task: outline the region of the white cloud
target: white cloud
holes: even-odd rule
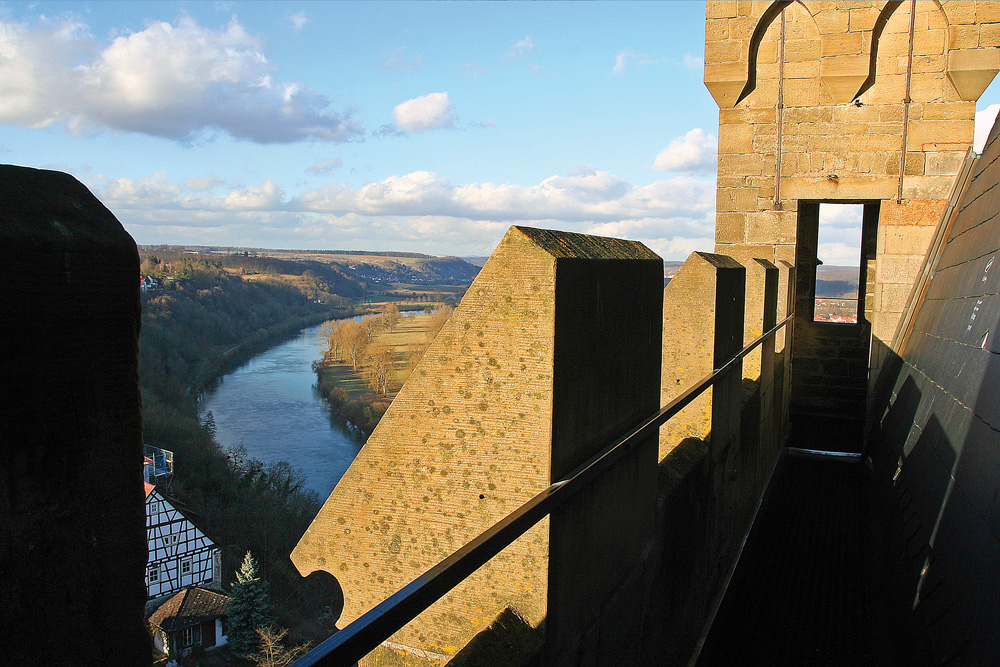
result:
[[[331,159],[320,161],[307,168],[305,171],[312,174],[319,175],[326,174],[341,167],[343,163],[342,158],[331,158]]]
[[[206,131],[220,130],[239,138],[264,143],[315,140],[339,142],[363,137],[362,127],[348,115],[330,110],[330,100],[301,83],[273,82],[274,65],[264,56],[262,44],[234,19],[218,30],[202,27],[191,17],[183,17],[175,23],[152,22],[142,31],[123,34],[102,48],[83,24],[68,22],[55,24],[42,19],[35,25],[0,21],[0,123],[38,127],[61,123],[74,132],[96,127],[153,135],[186,142]]]
[[[184,186],[191,190],[202,192],[210,190],[222,185],[226,182],[221,178],[209,176],[202,177],[187,178],[184,182]]]
[[[713,174],[717,171],[718,145],[716,137],[710,134],[706,134],[701,128],[695,128],[686,133],[683,138],[674,139],[669,146],[656,156],[653,166],[653,171],[664,172],[682,172],[692,174]]]
[[[983,149],[1000,110],[1000,104],[993,104],[975,113],[975,119],[974,141],[973,148],[978,153],[982,153]]]
[[[513,44],[509,51],[505,55],[503,59],[504,61],[509,63],[524,57],[534,50],[534,44],[530,35]]]
[[[861,230],[864,206],[860,204],[847,204],[825,203],[820,206],[819,213],[819,221],[820,229],[838,228]]]
[[[454,126],[454,119],[447,91],[420,96],[406,101],[396,106],[393,111],[393,117],[397,126],[403,131],[409,133],[417,133],[433,129],[450,128]]]
[[[309,20],[306,14],[305,10],[301,10],[289,16],[289,22],[293,30],[297,32],[302,30],[308,21]]]
[[[686,69],[693,71],[701,71],[704,67],[704,58],[701,56],[697,56],[687,53],[685,53],[683,57],[682,64]]]
[[[619,77],[623,76],[629,67],[638,69],[647,65],[654,64],[656,61],[645,54],[637,52],[630,48],[619,51],[615,58],[615,64],[612,70],[613,74]]]
[[[478,62],[465,63],[460,74],[462,78],[466,78],[474,81],[479,77],[486,73],[486,69],[485,71]]]
[[[420,171],[389,177],[358,187],[336,183],[289,195],[283,186],[271,180],[222,192],[210,177],[187,179],[183,185],[171,183],[163,172],[144,180],[94,178],[89,185],[141,243],[166,242],[168,231],[199,228],[211,242],[231,245],[273,243],[281,247],[377,247],[390,237],[402,248],[427,252],[480,254],[488,252],[511,223],[640,240],[670,259],[684,259],[692,249],[711,250],[714,231],[715,183],[679,176],[637,187],[605,171],[582,167],[531,186],[489,183],[456,184],[434,172]]]

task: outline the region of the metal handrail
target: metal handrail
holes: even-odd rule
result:
[[[345,667],[353,664],[369,653],[533,526],[619,460],[636,445],[656,433],[658,428],[688,405],[726,373],[734,368],[735,364],[792,320],[794,312],[634,428],[459,549],[294,662],[291,667]]]

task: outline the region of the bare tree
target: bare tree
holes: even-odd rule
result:
[[[401,318],[401,314],[397,305],[393,303],[384,305],[381,311],[381,315],[385,329],[388,331],[392,331],[398,324]]]
[[[326,356],[334,360],[342,358],[343,354],[343,329],[344,320],[330,321],[322,326],[320,333],[326,338],[327,344],[327,349]]]
[[[374,342],[365,349],[365,361],[364,376],[366,381],[373,390],[384,395],[388,393],[388,384],[394,372],[394,352],[392,348],[384,343]]]
[[[377,331],[383,328],[383,321],[381,315],[370,315],[366,316],[363,316],[360,323],[366,335],[369,343],[373,340]]]
[[[308,651],[310,644],[301,644],[289,647],[284,644],[284,640],[287,634],[287,629],[277,629],[272,626],[265,626],[255,629],[260,638],[260,651],[249,658],[260,667],[286,667]]]
[[[362,361],[365,349],[369,344],[371,338],[367,329],[360,323],[354,320],[346,320],[339,329],[340,333],[340,341],[344,354],[351,359],[353,370],[357,371]]]

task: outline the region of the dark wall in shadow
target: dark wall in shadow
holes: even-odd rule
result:
[[[906,665],[1000,665],[1000,347],[995,336],[1000,332],[1000,261],[1000,181],[1000,144],[995,126],[923,300],[916,313],[912,331],[900,355],[892,355],[876,385],[885,389],[875,415],[877,422],[871,449],[887,553],[884,564],[890,602],[901,624],[900,646],[908,650]]]

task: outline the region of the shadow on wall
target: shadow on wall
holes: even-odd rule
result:
[[[882,417],[872,450],[887,558],[883,566],[896,628],[903,628],[897,644],[912,651],[904,659],[904,664],[996,664],[1000,659],[1000,616],[996,613],[1000,605],[1000,542],[996,533],[998,479],[1000,475],[1000,434],[981,418],[988,411],[997,412],[996,386],[1000,380],[995,363],[981,364],[979,377],[964,380],[974,408],[964,404],[907,360],[894,355],[885,372],[892,378],[892,392]]]

